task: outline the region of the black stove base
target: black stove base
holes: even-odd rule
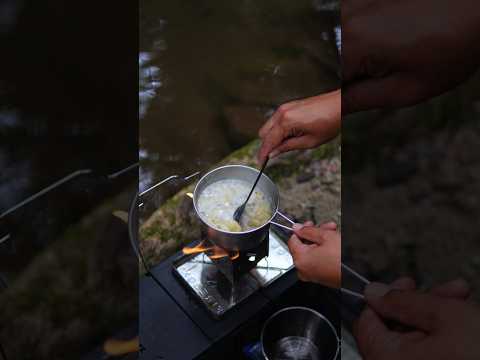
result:
[[[339,302],[339,292],[316,285],[299,282],[294,269],[287,272],[277,280],[258,290],[218,320],[213,318],[195,296],[179,280],[172,270],[175,261],[184,256],[180,253],[163,262],[152,270],[158,283],[148,276],[140,281],[140,338],[142,349],[139,358],[147,360],[162,359],[177,360],[199,359],[203,360],[228,359],[245,359],[243,352],[244,347],[259,340],[262,325],[269,316],[281,308],[288,306],[305,306],[313,308],[326,316],[335,326],[340,327],[340,315],[337,306]]]
[[[272,232],[269,237],[269,241],[262,242],[269,248],[255,249],[258,251],[252,254],[246,253],[241,254],[245,258],[234,260],[235,264],[239,260],[248,260],[248,256],[262,256],[247,267],[249,271],[242,276],[233,278],[225,275],[225,271],[233,267],[242,266],[243,264],[229,265],[230,259],[226,259],[222,265],[217,261],[212,261],[206,254],[198,254],[191,256],[185,256],[173,262],[173,270],[179,280],[208,311],[214,318],[218,319],[224,315],[227,311],[231,311],[243,301],[248,301],[249,297],[261,288],[267,286],[278,279],[292,269],[294,265],[293,260],[286,245],[279,236]],[[266,257],[266,253],[271,256]],[[231,275],[231,272],[226,272]]]

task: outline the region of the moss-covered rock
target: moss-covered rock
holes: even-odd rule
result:
[[[137,186],[130,191],[126,191],[114,199],[110,199],[96,209],[77,224],[68,229],[66,233],[33,260],[25,270],[0,295],[0,338],[9,358],[38,360],[47,359],[80,359],[82,354],[100,343],[113,334],[137,321],[138,315],[137,287],[138,281],[137,268],[137,261],[130,246],[126,224],[112,215],[113,210],[127,209]]]

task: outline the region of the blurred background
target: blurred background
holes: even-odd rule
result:
[[[138,161],[138,73],[137,59],[138,27],[137,6],[88,1],[77,3],[58,1],[7,0],[0,3],[0,40],[2,47],[0,66],[0,342],[7,359],[78,359],[101,346],[107,338],[136,324],[138,265],[130,247],[125,223],[111,215],[113,211],[127,208],[137,188],[138,176],[136,168],[112,179],[107,177]],[[15,205],[79,169],[88,170],[20,208],[15,209]]]
[[[480,75],[476,74],[464,84],[443,95],[421,104],[400,110],[371,111],[344,117],[342,125],[342,192],[343,240],[342,259],[371,279],[390,282],[401,276],[412,276],[421,288],[428,288],[459,277],[466,279],[472,286],[474,298],[480,301],[480,244],[476,225],[480,210]]]

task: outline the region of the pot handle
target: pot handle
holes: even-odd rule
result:
[[[277,226],[290,231],[294,231],[293,230],[292,228],[278,223],[274,221],[270,221],[270,223]],[[296,223],[290,219],[279,211],[277,211],[276,215],[280,215],[283,219],[287,220],[290,224],[294,225]]]

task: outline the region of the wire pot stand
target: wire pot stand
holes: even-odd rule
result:
[[[70,182],[75,179],[85,175],[94,174],[94,170],[90,169],[81,169],[73,172],[65,176],[39,191],[7,209],[0,214],[0,221],[20,209],[31,203],[37,199],[49,193],[63,185]],[[103,177],[107,180],[113,180],[130,171],[134,169],[139,167],[139,163],[137,162],[111,174],[104,175],[100,175],[100,177]],[[7,241],[12,237],[11,232],[6,234],[0,234],[0,245]]]

